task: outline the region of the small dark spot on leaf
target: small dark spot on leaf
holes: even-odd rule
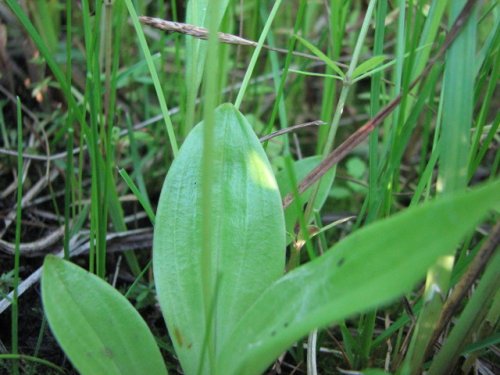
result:
[[[294,227],[294,234],[297,235],[299,233],[300,229],[300,224],[298,223],[296,223]]]
[[[283,325],[285,329],[286,328],[289,326],[289,322],[285,322]]]
[[[345,258],[340,258],[337,263],[337,266],[340,267],[344,264],[345,260]]]
[[[183,345],[183,339],[182,335],[180,331],[177,327],[174,327],[174,333],[176,340],[178,343],[181,348]]]
[[[104,356],[108,358],[113,358],[114,355],[112,350],[110,348],[106,347],[104,347],[102,351]]]
[[[189,343],[187,346],[188,349],[191,349],[192,347],[192,343]]]
[[[274,329],[271,333],[271,336],[275,336],[276,335],[276,331]]]

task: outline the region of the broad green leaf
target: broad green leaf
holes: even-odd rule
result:
[[[366,172],[367,168],[367,163],[359,157],[354,156],[347,160],[346,165],[347,173],[355,179],[362,179]],[[359,182],[347,181],[347,186],[355,192],[362,192],[367,190],[367,187],[363,184]]]
[[[315,55],[319,58],[327,65],[335,71],[340,77],[344,78],[346,76],[345,75],[342,70],[338,67],[336,63],[333,61],[320,50],[310,42],[303,38],[298,35],[296,35],[297,40],[307,48]]]
[[[124,296],[103,280],[75,265],[49,254],[44,261],[41,285],[44,310],[53,334],[74,366],[82,375],[143,374],[166,375],[167,371],[164,362],[154,338],[144,320]]]
[[[423,278],[427,270],[440,255],[448,253],[456,247],[463,236],[477,224],[500,198],[500,180],[468,192],[446,197],[412,208],[359,230],[339,243],[322,256],[291,272],[273,284],[244,315],[222,349],[218,374],[258,374],[293,343],[313,329],[326,326],[351,316],[387,303],[408,292]]]
[[[360,371],[360,375],[389,375],[391,374],[381,369],[371,368],[369,369],[367,369]]]
[[[294,164],[294,171],[297,181],[301,180],[319,164],[322,160],[321,156],[313,156],[298,160]],[[319,189],[314,202],[314,208],[318,210],[322,207],[328,197],[330,188],[332,184],[334,176],[334,169],[331,169],[320,182]],[[296,208],[296,205],[292,204],[285,210],[285,217],[286,229],[288,233],[294,233],[294,226],[297,222],[299,213]],[[287,171],[285,168],[276,175],[281,195],[284,196],[292,191],[292,185]],[[307,202],[312,193],[312,189],[309,189],[301,194],[301,199],[304,204]]]
[[[379,56],[374,56],[360,64],[361,65],[357,66],[353,72],[351,79],[353,80],[358,77],[367,72],[382,64],[387,58],[387,56],[383,55],[377,55]]]
[[[211,278],[216,281],[216,301],[213,310],[215,325],[215,350],[219,350],[236,323],[262,292],[283,274],[285,259],[285,234],[283,213],[279,191],[266,155],[247,120],[229,103],[216,108],[215,123],[212,198],[212,243],[215,250],[211,256],[213,274]],[[202,281],[201,276],[201,245],[202,234],[201,169],[204,126],[202,122],[194,128],[185,141],[166,178],[159,201],[155,226],[153,262],[158,298],[177,353],[186,374],[196,374],[200,365],[207,325],[205,319]]]
[[[352,157],[347,160],[346,165],[347,171],[349,175],[355,178],[362,178],[366,171],[367,167],[366,162],[360,158],[355,156],[356,157]]]

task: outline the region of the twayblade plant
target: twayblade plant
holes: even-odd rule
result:
[[[213,249],[205,265],[201,256],[203,212],[201,198],[202,152],[204,124],[200,123],[191,131],[169,171],[160,197],[155,224],[153,259],[157,296],[178,357],[186,374],[259,374],[296,341],[312,330],[333,324],[358,313],[383,305],[408,292],[419,282],[438,257],[454,248],[465,234],[477,224],[498,201],[499,180],[463,193],[451,195],[410,209],[357,231],[335,245],[322,256],[284,275],[285,253],[285,222],[279,191],[266,155],[246,118],[232,104],[223,104],[215,110],[214,150],[211,209],[211,230],[208,237]],[[69,262],[49,255],[45,260],[42,279],[42,297],[47,319],[56,338],[75,367],[83,374],[166,374],[167,370],[153,336],[140,316],[126,298],[104,281]],[[209,285],[204,285],[202,275],[208,269]]]

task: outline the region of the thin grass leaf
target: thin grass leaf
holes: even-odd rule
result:
[[[19,334],[19,320],[18,297],[18,288],[20,281],[20,254],[21,232],[22,207],[23,189],[23,148],[23,126],[21,106],[21,100],[17,96],[16,101],[17,129],[17,146],[18,151],[17,168],[17,189],[16,216],[15,239],[14,272],[13,295],[11,314],[11,344],[13,354],[18,354]],[[19,373],[19,361],[14,361],[12,368],[15,375]]]
[[[470,147],[470,128],[472,123],[474,86],[475,76],[474,65],[476,44],[477,8],[472,12],[462,31],[446,53],[442,107],[442,116],[441,132],[438,146],[440,161],[438,174],[437,187],[439,193],[444,194],[465,190],[467,183],[467,174],[469,167],[468,159]],[[424,293],[425,304],[419,317],[404,366],[413,374],[420,373],[433,333],[435,325],[441,313],[443,302],[448,290],[454,261],[453,248],[448,253],[437,259],[436,263],[428,272],[426,286]],[[460,15],[467,5],[466,0],[452,1],[450,24]]]
[[[39,50],[41,54],[45,59],[48,65],[61,88],[65,96],[66,101],[77,118],[86,136],[89,137],[89,129],[82,111],[80,109],[77,102],[73,96],[72,89],[68,83],[62,70],[57,63],[54,56],[24,11],[20,4],[14,0],[5,0],[6,3],[18,19]]]
[[[470,141],[470,131],[472,120],[474,97],[473,99],[475,74],[474,68],[476,41],[476,10],[462,32],[447,52],[445,65],[444,88],[442,129],[440,142],[441,152],[441,163],[438,181],[440,191],[445,192],[460,190],[466,186],[467,181],[468,153]],[[465,1],[458,1],[453,3],[453,13],[457,15]]]
[[[380,65],[365,73],[362,73],[352,80],[352,83],[354,83],[364,79],[373,75],[376,73],[382,72],[386,70],[388,68],[396,64],[397,63],[397,59],[392,59],[392,60],[384,64]],[[433,46],[429,44],[430,45],[426,45],[422,46],[415,50],[415,52],[420,51],[426,49],[428,49]],[[414,54],[411,52],[409,52],[404,55],[404,59],[406,59]]]
[[[238,110],[243,100],[243,97],[249,84],[253,71],[257,63],[257,60],[259,56],[265,40],[270,30],[270,28],[274,20],[281,5],[282,0],[276,0],[273,5],[272,9],[266,21],[250,61],[237,96],[235,100],[235,106]]]
[[[352,77],[353,80],[362,75],[374,69],[383,63],[387,58],[387,56],[383,55],[377,55],[379,56],[374,56],[369,59],[365,61],[355,68],[353,72]]]
[[[340,77],[345,78],[345,74],[344,73],[337,65],[334,61],[333,61],[314,45],[305,39],[298,35],[296,35],[297,40],[307,48],[315,55],[319,58],[328,66],[337,73]]]
[[[464,349],[461,354],[464,355],[469,354],[475,352],[480,352],[480,351],[499,344],[500,342],[500,332],[497,332],[481,340],[468,345]],[[497,317],[500,313],[500,291],[495,297],[493,304],[492,309],[496,309]]]
[[[428,12],[428,13],[423,30],[420,36],[419,47],[415,56],[415,62],[413,66],[412,80],[422,72],[429,60],[431,48],[419,49],[423,46],[429,46],[434,43],[441,24],[442,18],[446,9],[448,1],[438,0],[433,0]]]
[[[347,8],[342,0],[332,0],[328,20],[328,37],[330,41],[326,54],[334,61],[339,60],[345,36],[348,16]],[[327,80],[323,83],[324,87],[322,98],[320,119],[328,123],[333,117],[335,107],[331,105],[336,99],[337,87],[338,83],[333,80]],[[323,151],[329,129],[325,128],[320,129],[318,133],[318,140],[316,148],[317,154]],[[330,74],[336,71],[327,66],[325,73]]]
[[[490,79],[486,88],[481,91],[484,92],[484,96],[481,100],[482,103],[478,118],[476,122],[475,135],[470,152],[468,178],[470,179],[476,171],[487,151],[491,146],[494,136],[497,132],[500,121],[500,116],[497,114],[489,131],[485,138],[484,132],[488,114],[492,108],[491,102],[497,87],[497,80],[493,79]],[[498,77],[500,74],[500,55],[498,52],[499,47],[498,46],[490,51],[492,57],[491,68],[491,77]]]
[[[215,109],[219,100],[218,95],[214,95],[219,89],[220,82],[223,77],[222,66],[218,60],[219,54],[219,44],[217,40],[216,30],[219,24],[218,11],[221,4],[219,0],[212,0],[207,9],[207,16],[210,32],[208,38],[208,51],[205,65],[204,90],[205,103],[203,117],[203,141],[201,149],[201,179],[200,183],[201,195],[201,210],[200,214],[203,218],[200,229],[201,235],[201,252],[200,256],[201,266],[200,272],[201,278],[204,321],[206,325],[200,358],[198,364],[198,375],[204,368],[207,373],[214,373],[218,327],[216,307],[218,279],[214,276],[217,265],[212,260],[218,253],[217,242],[212,241],[214,212],[212,206],[214,197],[213,180],[218,177],[215,173],[214,163],[218,159],[215,151],[218,146],[215,142],[215,134],[216,118]]]
[[[178,147],[175,134],[163,91],[156,68],[154,64],[153,58],[149,49],[136,12],[131,0],[125,0],[126,5],[136,32],[142,51],[144,54],[147,65],[152,78],[156,94],[158,99],[165,124],[173,155],[175,157],[178,151]]]
[[[153,226],[155,221],[155,216],[152,208],[147,198],[139,189],[124,168],[120,168],[118,172],[128,186],[136,197],[141,205],[144,209]]]
[[[395,64],[395,60],[388,63],[381,66],[378,66],[372,70],[364,72],[359,73],[352,79],[352,83],[359,81],[368,77],[378,72],[380,72]],[[324,73],[320,73],[310,72],[294,69],[289,69],[289,72],[303,75],[307,76],[318,77],[331,78],[336,79],[341,81],[345,78],[338,75]],[[404,57],[406,57],[410,54],[408,54]]]
[[[341,81],[345,78],[338,75],[327,74],[321,73],[310,72],[293,69],[290,69],[289,72],[303,75],[307,76],[318,77],[331,78],[336,79]]]

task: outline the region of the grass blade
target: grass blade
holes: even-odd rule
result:
[[[178,151],[178,147],[176,137],[164,95],[163,90],[159,81],[159,77],[155,67],[151,53],[148,46],[143,32],[136,12],[131,0],[125,0],[126,5],[130,15],[137,35],[149,69],[161,110],[163,116],[173,155],[176,156]]]
[[[16,355],[18,354],[18,345],[19,341],[18,328],[18,321],[19,317],[18,310],[18,289],[20,278],[19,274],[20,270],[20,253],[21,231],[22,200],[23,192],[23,137],[23,131],[21,107],[21,102],[18,96],[16,103],[17,115],[17,143],[18,147],[17,172],[17,190],[16,213],[15,244],[14,267],[14,274],[13,297],[11,313],[11,331],[12,353]],[[19,374],[19,362],[14,359],[12,370],[14,374]]]
[[[463,30],[447,52],[445,65],[443,103],[443,115],[441,127],[440,150],[440,164],[437,184],[438,190],[443,194],[464,190],[467,184],[468,160],[473,107],[474,80],[475,76],[474,67],[476,32],[476,11],[472,12]],[[453,254],[451,250],[447,255],[439,258],[434,267],[429,270],[424,295],[425,304],[418,319],[416,330],[412,340],[406,362],[412,374],[419,373],[432,336],[435,324],[440,315],[443,301],[447,293],[454,260]],[[454,1],[451,6],[452,15],[450,23],[459,15],[466,1]]]

